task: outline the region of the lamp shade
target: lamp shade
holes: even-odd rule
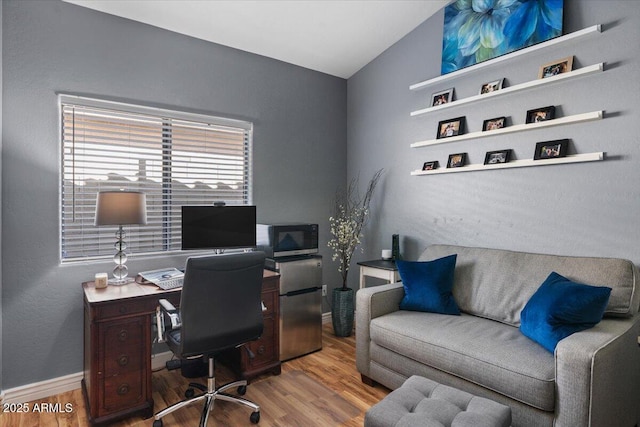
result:
[[[111,225],[146,224],[147,220],[146,209],[146,196],[144,193],[131,191],[104,191],[98,193],[96,205],[95,226]]]

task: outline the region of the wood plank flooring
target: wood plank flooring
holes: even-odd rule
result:
[[[256,401],[261,407],[261,420],[257,427],[288,427],[331,426],[358,427],[363,425],[365,411],[388,394],[389,390],[381,386],[371,387],[362,383],[355,366],[355,337],[341,338],[335,337],[330,323],[323,326],[323,350],[286,362],[282,366],[282,374],[278,376],[265,375],[256,379],[249,385],[246,398]],[[32,412],[26,414],[0,413],[0,427],[86,427],[88,423],[82,393],[79,389],[30,403],[32,409],[35,404],[51,404],[60,403],[60,407],[70,404],[71,411],[62,413]],[[189,381],[181,376],[179,371],[161,370],[153,374],[155,412],[181,399]],[[209,426],[254,426],[249,422],[250,409],[222,402],[216,402],[216,406],[210,417]],[[165,418],[164,427],[198,426],[201,405],[194,405],[188,408],[184,408]],[[150,427],[153,420],[135,417],[111,425],[115,427]],[[218,384],[233,380],[232,374],[219,364],[216,373]]]

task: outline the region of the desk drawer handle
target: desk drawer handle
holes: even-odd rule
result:
[[[118,340],[122,342],[128,339],[128,334],[127,330],[122,329],[118,334]]]
[[[264,345],[260,345],[257,351],[257,352],[259,355],[263,355],[264,354],[266,350]]]
[[[121,314],[125,314],[127,311],[127,307],[125,306],[120,306],[119,311]]]
[[[129,359],[127,355],[122,355],[118,358],[117,363],[122,367],[123,367],[127,365],[129,361]]]
[[[130,391],[130,387],[127,383],[123,383],[125,384],[120,385],[117,390],[117,394],[121,396],[125,395]]]

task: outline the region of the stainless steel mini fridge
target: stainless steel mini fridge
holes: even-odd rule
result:
[[[322,349],[322,256],[304,256],[275,259],[275,268],[280,274],[280,312],[279,327],[280,349],[280,360],[284,361]]]

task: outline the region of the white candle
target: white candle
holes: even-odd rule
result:
[[[107,273],[96,273],[95,276],[95,288],[98,289],[102,289],[107,287],[108,280],[108,276]]]

